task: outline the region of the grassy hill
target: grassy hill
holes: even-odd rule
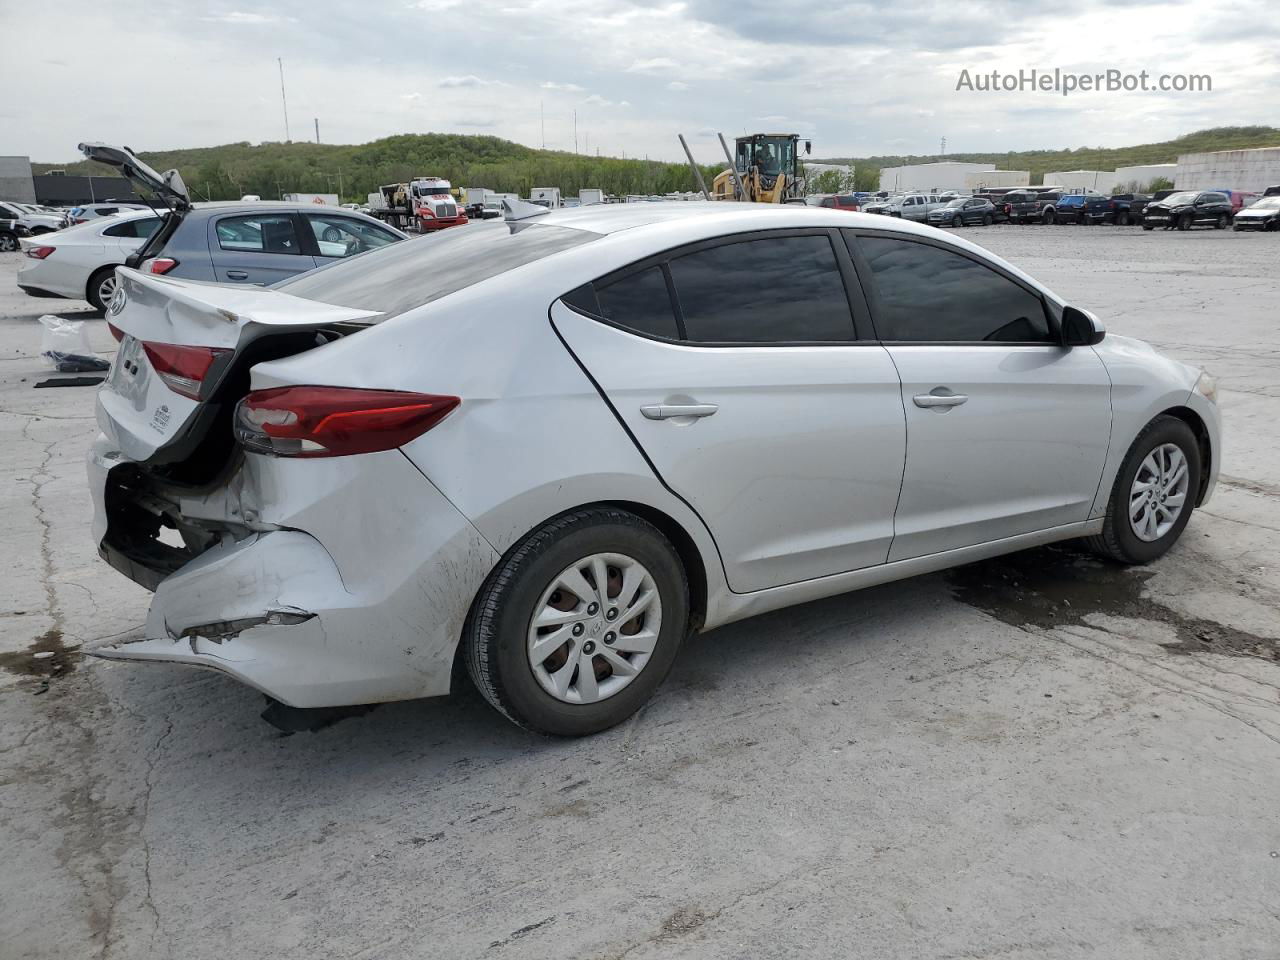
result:
[[[236,199],[248,193],[274,199],[287,192],[341,193],[344,200],[362,200],[382,184],[403,182],[416,175],[443,176],[457,186],[478,186],[528,196],[533,186],[557,186],[570,197],[586,186],[617,194],[656,194],[697,188],[687,165],[537,150],[495,137],[429,133],[398,135],[359,145],[269,142],[256,145],[242,142],[202,148],[139,153],[140,157],[158,171],[177,168],[196,199]],[[69,174],[111,174],[115,171],[87,161],[71,164],[32,163],[34,173],[65,168]]]
[[[358,145],[268,142],[257,145],[242,142],[210,147],[141,153],[141,158],[160,171],[177,167],[197,199],[235,199],[248,193],[274,199],[287,192],[341,192],[344,200],[361,200],[380,185],[404,181],[415,175],[446,176],[456,186],[482,186],[527,197],[533,186],[559,186],[568,197],[589,186],[617,194],[656,194],[697,189],[691,171],[684,164],[590,156],[534,149],[495,137],[429,133],[398,135]],[[850,163],[867,172],[889,166],[945,160],[994,163],[1001,169],[1029,169],[1034,185],[1049,170],[1092,169],[1112,170],[1119,166],[1172,162],[1185,153],[1280,145],[1280,129],[1265,126],[1211,128],[1165,142],[1126,147],[913,156],[892,155],[830,159],[826,162]],[[75,164],[33,163],[36,174],[55,167],[73,173],[114,173],[84,160]],[[708,185],[718,167],[704,167]]]
[[[986,153],[949,153],[945,155],[917,156],[889,155],[854,158],[835,158],[823,162],[852,163],[858,168],[879,168],[945,160],[996,164],[999,169],[1030,170],[1032,184],[1040,184],[1044,172],[1080,169],[1111,170],[1124,166],[1175,162],[1180,154],[1280,146],[1280,129],[1266,126],[1215,128],[1194,132],[1170,141],[1117,148],[1083,147],[1073,149]]]

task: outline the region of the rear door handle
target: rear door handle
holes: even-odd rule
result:
[[[248,273],[240,270],[228,270],[226,273],[227,278],[231,280],[244,280],[248,279]]]
[[[917,406],[923,408],[947,408],[961,405],[967,401],[967,395],[951,394],[940,395],[931,393],[930,394],[916,395],[913,399]]]
[[[719,405],[713,404],[652,404],[640,407],[642,415],[647,419],[656,420],[672,419],[681,417],[700,418],[710,416],[716,413]]]

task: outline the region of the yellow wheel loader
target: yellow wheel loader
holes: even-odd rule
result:
[[[684,137],[680,137],[700,188],[707,199],[724,200],[742,200],[759,203],[804,202],[804,180],[800,155],[798,134],[773,134],[759,133],[736,138],[734,154],[730,155],[724,135],[718,135],[730,167],[717,175],[709,192],[685,142]],[[811,141],[804,141],[804,153],[811,153]]]

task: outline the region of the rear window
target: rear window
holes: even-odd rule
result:
[[[281,282],[274,287],[301,298],[379,312],[386,319],[550,255],[590,242],[601,235],[593,232],[550,225],[493,223],[454,228],[352,257]]]

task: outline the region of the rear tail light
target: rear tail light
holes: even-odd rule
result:
[[[112,323],[108,322],[107,324],[109,331],[117,342],[122,342],[125,335],[123,331]]]
[[[144,263],[145,271],[152,274],[161,275],[166,274],[178,265],[178,261],[171,258],[152,258]]]
[[[173,391],[190,399],[199,400],[202,386],[210,371],[219,360],[228,357],[234,352],[230,349],[168,344],[144,341],[143,348],[155,371]]]
[[[75,225],[83,224],[89,221],[85,218],[73,218],[72,223]]]
[[[25,255],[31,258],[43,260],[55,252],[56,248],[52,246],[40,246],[38,247],[30,247],[25,251]]]
[[[400,447],[433,428],[461,403],[458,397],[395,391],[319,386],[292,386],[252,392],[240,401],[236,411],[235,430],[238,441],[249,451],[284,457],[332,457],[377,452]]]

